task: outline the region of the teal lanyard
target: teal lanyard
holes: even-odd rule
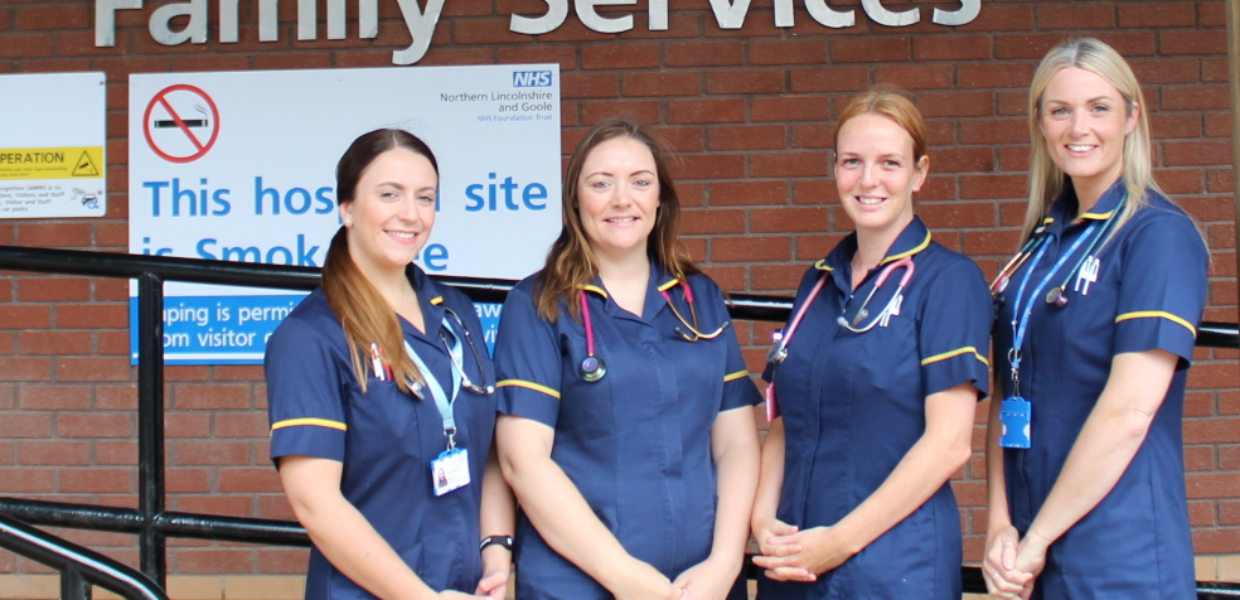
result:
[[[442,418],[444,435],[448,438],[448,449],[452,450],[455,446],[454,438],[457,431],[452,407],[458,395],[461,386],[462,376],[456,365],[462,364],[463,356],[463,350],[460,338],[449,320],[444,319],[442,326],[448,331],[452,338],[450,343],[445,337],[444,342],[452,358],[452,395],[448,395],[438,380],[418,354],[414,351],[408,341],[403,342],[405,350],[422,375],[431,396]]]

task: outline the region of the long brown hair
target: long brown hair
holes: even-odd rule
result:
[[[322,288],[330,309],[341,323],[347,338],[355,374],[362,390],[366,392],[372,343],[382,350],[381,360],[392,369],[396,385],[405,393],[411,393],[410,380],[424,385],[424,379],[411,359],[404,350],[403,334],[396,313],[379,291],[360,270],[351,258],[346,227],[341,227],[332,240],[325,260],[322,277]],[[355,201],[358,183],[366,169],[378,156],[391,149],[402,148],[427,158],[438,176],[437,162],[431,150],[421,139],[403,130],[379,129],[362,135],[353,142],[338,163],[336,173],[338,201],[341,205]]]
[[[681,212],[677,193],[667,168],[664,154],[660,146],[641,125],[628,119],[610,118],[595,125],[579,143],[570,158],[563,183],[562,204],[562,231],[550,250],[544,268],[536,278],[535,300],[540,317],[553,322],[559,314],[559,302],[562,298],[574,319],[580,319],[580,308],[573,298],[581,286],[589,284],[598,274],[597,261],[584,231],[579,213],[578,183],[585,160],[598,145],[611,139],[629,138],[644,144],[651,152],[657,171],[660,204],[653,230],[648,239],[648,252],[659,265],[679,278],[698,273],[698,269],[677,243]]]

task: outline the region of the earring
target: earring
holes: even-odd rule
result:
[[[344,222],[344,226],[347,227],[351,227],[352,223],[351,219],[345,219]]]

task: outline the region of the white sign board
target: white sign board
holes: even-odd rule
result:
[[[103,73],[44,74],[0,75],[0,218],[35,218],[102,217],[106,212],[106,170],[105,153],[106,131],[106,79]]]
[[[560,231],[560,114],[558,65],[480,66],[130,75],[129,145],[130,247],[131,253],[322,267],[331,236],[339,229],[334,173],[337,161],[356,136],[380,127],[403,128],[421,137],[435,152],[440,168],[439,215],[429,242],[416,260],[428,273],[519,279],[541,268],[548,248]],[[287,291],[171,283],[165,287],[165,357],[170,363],[214,363],[261,362],[267,336],[304,295]],[[136,315],[136,288],[131,286],[131,315]],[[136,319],[131,319],[131,332],[136,342]]]

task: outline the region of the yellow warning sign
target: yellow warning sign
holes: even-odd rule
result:
[[[46,180],[102,178],[105,150],[101,147],[26,148],[14,149],[0,149],[0,181],[9,180]]]
[[[83,150],[74,170],[72,171],[71,176],[76,177],[99,177],[100,172],[91,158],[88,151]]]

